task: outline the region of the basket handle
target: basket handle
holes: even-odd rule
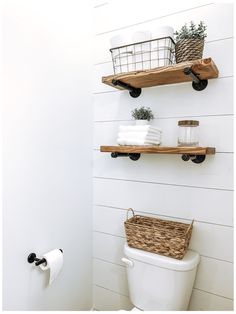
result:
[[[130,211],[132,211],[133,217],[135,216],[134,211],[132,208],[130,208],[127,210],[126,219],[127,220],[128,220],[128,216]]]
[[[193,225],[194,221],[194,219],[193,219],[186,232],[186,235],[188,233],[190,229]]]

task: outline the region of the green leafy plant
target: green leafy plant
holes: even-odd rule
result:
[[[151,121],[149,120],[154,119],[154,116],[151,109],[149,108],[151,107],[139,107],[141,108],[136,108],[130,113],[132,113],[132,117],[136,120],[146,120]]]
[[[207,35],[206,32],[206,28],[207,28],[203,21],[199,21],[201,22],[197,25],[192,21],[191,20],[189,27],[185,22],[185,25],[179,30],[181,31],[177,31],[173,34],[176,36],[176,40],[177,42],[183,39],[203,39],[208,36]]]

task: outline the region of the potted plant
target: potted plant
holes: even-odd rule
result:
[[[155,118],[154,117],[154,116],[150,107],[139,107],[141,108],[136,108],[130,113],[132,113],[132,117],[136,120],[136,125],[145,125],[149,123],[147,122]]]
[[[192,21],[191,21],[189,26],[188,27],[186,23],[180,30],[181,31],[177,31],[173,34],[176,36],[175,55],[176,59],[176,63],[178,63],[186,61],[190,61],[202,58],[204,45],[204,40],[207,35],[206,34],[206,27],[202,21],[197,25]]]

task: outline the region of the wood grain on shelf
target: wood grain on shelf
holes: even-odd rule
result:
[[[132,72],[113,75],[102,77],[102,82],[118,89],[124,89],[121,87],[112,85],[112,79],[118,80],[137,88],[151,87],[154,86],[169,84],[179,83],[191,81],[191,76],[183,74],[183,69],[187,67],[191,67],[192,71],[197,74],[200,79],[208,79],[217,78],[219,72],[215,64],[211,58],[205,58],[207,59],[202,59],[186,62],[181,63],[169,66],[156,68],[150,70],[138,71],[132,71]]]
[[[175,147],[153,146],[148,146],[144,145],[146,146],[101,146],[100,149],[101,152],[105,152],[136,153],[157,154],[185,154],[204,155],[215,154],[215,148],[213,147]]]

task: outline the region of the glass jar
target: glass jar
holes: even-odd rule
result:
[[[182,121],[178,121],[179,130],[178,135],[178,146],[198,146],[199,144],[199,133],[198,131],[199,121],[193,120],[180,120]]]

